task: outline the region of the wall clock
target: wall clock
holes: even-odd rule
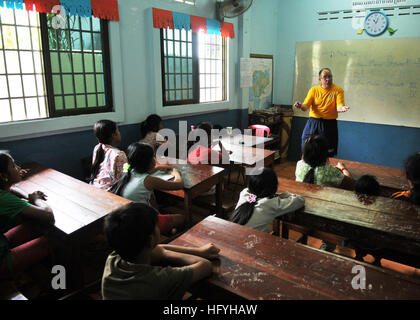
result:
[[[367,33],[372,36],[377,36],[381,34],[387,29],[388,25],[388,20],[387,16],[383,13],[379,11],[373,11],[367,15],[364,21],[364,28]]]

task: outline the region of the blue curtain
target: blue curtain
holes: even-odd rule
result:
[[[172,12],[173,19],[174,29],[180,29],[178,30],[184,29],[187,31],[191,30],[191,24],[190,15],[174,12]]]
[[[91,1],[89,0],[60,0],[60,4],[65,7],[67,16],[68,15],[86,17],[90,17],[92,16],[92,12]]]
[[[207,34],[210,34],[221,35],[221,24],[219,21],[211,19],[206,19],[207,21]]]

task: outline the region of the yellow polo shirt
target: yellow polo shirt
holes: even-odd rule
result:
[[[338,116],[337,107],[345,105],[344,98],[344,92],[342,88],[333,84],[332,84],[330,88],[325,89],[320,85],[313,87],[309,90],[308,94],[303,103],[311,107],[309,116],[314,118],[333,119],[337,119]]]

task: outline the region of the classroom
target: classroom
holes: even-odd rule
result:
[[[225,300],[420,300],[420,107],[420,0],[337,1],[333,0],[0,0],[0,229],[0,300]],[[158,283],[124,283],[123,273],[157,272],[158,267],[168,271]],[[362,185],[363,178],[374,184],[374,192]]]

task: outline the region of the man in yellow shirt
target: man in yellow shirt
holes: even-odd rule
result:
[[[310,89],[304,102],[295,102],[294,107],[306,111],[310,108],[309,118],[303,131],[302,138],[302,151],[304,143],[309,136],[316,134],[324,135],[328,141],[328,151],[330,156],[337,155],[338,137],[337,118],[339,113],[345,112],[349,110],[349,107],[345,105],[344,98],[344,92],[342,88],[334,84],[331,70],[327,68],[322,68],[319,73],[319,77],[320,85],[314,87]]]

